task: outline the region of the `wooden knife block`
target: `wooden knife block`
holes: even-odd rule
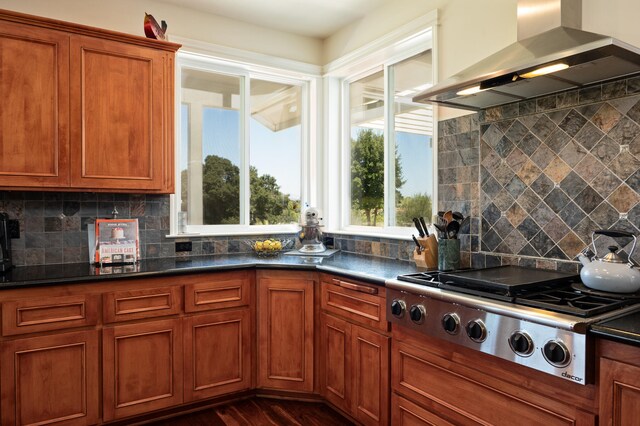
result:
[[[413,255],[413,259],[417,267],[432,269],[437,269],[438,263],[438,245],[437,240],[434,234],[432,234],[427,237],[422,238],[418,238],[419,243],[425,248],[419,255],[417,247],[414,250]]]

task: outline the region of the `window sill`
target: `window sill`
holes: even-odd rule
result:
[[[341,230],[326,230],[323,232],[334,235],[347,235],[364,237],[381,238],[408,241],[412,241],[411,235],[416,233],[416,230],[412,228],[400,228],[386,231],[381,229],[373,231],[358,229],[350,229],[346,228]]]
[[[226,237],[249,236],[276,235],[286,235],[297,234],[300,230],[300,225],[285,225],[283,226],[268,226],[252,229],[241,227],[234,229],[231,227],[224,227],[223,229],[215,230],[204,230],[200,232],[195,232],[177,233],[166,235],[166,238],[188,238],[211,237]]]

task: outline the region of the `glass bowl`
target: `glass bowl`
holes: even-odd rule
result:
[[[246,243],[250,246],[252,251],[259,257],[273,257],[277,256],[283,252],[292,249],[294,246],[294,240],[290,238],[280,239],[282,238],[268,238],[264,239],[257,239],[247,240]]]

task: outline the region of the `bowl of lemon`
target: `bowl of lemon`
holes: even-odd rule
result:
[[[255,253],[260,257],[271,257],[276,256],[283,252],[283,251],[291,249],[293,247],[294,243],[293,239],[286,239],[268,238],[266,239],[250,240],[247,242]]]

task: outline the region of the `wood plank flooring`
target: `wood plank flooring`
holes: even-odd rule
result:
[[[350,426],[354,424],[324,404],[264,398],[252,398],[228,404],[152,423],[153,426],[295,426]]]

